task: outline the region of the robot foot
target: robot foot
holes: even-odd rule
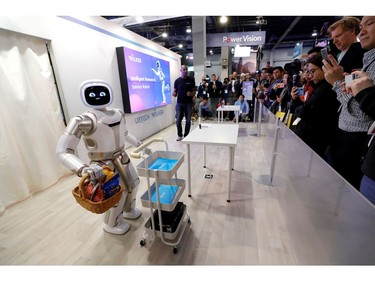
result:
[[[139,218],[142,214],[142,213],[138,208],[134,208],[131,212],[123,212],[123,217],[126,219],[135,219]]]
[[[112,227],[108,225],[104,225],[103,230],[104,228],[104,231],[112,234],[121,235],[125,234],[130,229],[130,225],[125,222],[121,222],[121,223],[117,225]]]

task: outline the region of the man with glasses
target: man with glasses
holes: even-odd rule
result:
[[[325,80],[322,68],[322,58],[320,54],[307,60],[307,74],[313,83],[313,90],[309,99],[304,102],[299,98],[297,91],[297,87],[293,87],[291,92],[292,100],[292,104],[295,109],[295,113],[300,119],[300,120],[295,129],[295,133],[313,150],[321,157],[327,161],[326,152],[327,148],[333,141],[337,127],[338,116],[337,111],[339,104],[336,98],[336,93],[331,89],[331,85]]]
[[[361,20],[359,37],[362,48],[369,50],[364,54],[363,63],[363,70],[354,72],[357,78],[353,80],[351,85],[344,84],[347,92],[341,94],[346,95],[348,93],[355,98],[355,101],[359,103],[359,108],[370,117],[371,117],[373,122],[375,118],[375,38],[375,16],[364,16]],[[361,182],[360,188],[360,192],[375,205],[375,136],[375,129],[372,125],[368,131],[369,135],[369,141],[366,141],[367,152],[363,161],[362,170],[364,175]],[[331,75],[338,68],[334,63],[331,68],[325,61],[325,65],[327,75]]]
[[[341,108],[339,118],[339,129],[336,141],[329,149],[329,154],[332,159],[332,165],[338,173],[348,181],[352,185],[359,190],[361,179],[363,175],[361,171],[361,163],[363,158],[366,145],[367,135],[367,131],[373,120],[361,111],[359,104],[350,94],[343,92],[341,83],[344,81],[344,73],[351,73],[353,70],[362,68],[363,63],[362,60],[364,51],[356,39],[360,29],[360,23],[359,19],[352,17],[345,17],[330,26],[328,30],[330,33],[334,43],[341,52],[338,56],[337,60],[331,55],[329,55],[331,65],[324,59],[324,70],[326,80],[333,86],[333,90],[337,93],[337,98],[341,104]]]

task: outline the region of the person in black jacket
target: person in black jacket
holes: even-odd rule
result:
[[[325,153],[328,147],[332,142],[338,127],[338,115],[337,111],[340,103],[336,100],[336,93],[332,90],[332,86],[325,80],[322,68],[323,64],[321,55],[320,54],[311,58],[307,61],[308,65],[307,72],[311,79],[314,83],[312,92],[310,97],[306,102],[302,102],[297,93],[297,88],[293,86],[291,94],[295,110],[295,114],[302,120],[296,125],[295,133],[321,157],[327,161]]]
[[[337,60],[342,67],[344,72],[350,73],[354,70],[358,70],[362,68],[363,62],[362,63],[363,56],[366,51],[362,48],[360,43],[357,40],[357,35],[359,34],[360,20],[355,17],[346,16],[332,24],[328,29],[329,34],[330,33],[333,43],[338,51],[337,56]]]
[[[218,104],[221,97],[222,84],[223,83],[219,81],[217,76],[216,74],[212,74],[211,76],[211,80],[208,85],[209,100],[212,105]],[[214,110],[214,115],[216,115],[216,107]]]
[[[363,176],[360,187],[360,192],[370,201],[375,205],[375,142],[374,138],[375,132],[375,121],[369,131],[370,139],[368,143],[368,150],[365,156],[364,161],[362,167]],[[360,103],[360,107],[366,114],[375,119],[375,87],[371,78],[366,76],[355,81],[351,87],[356,100]]]

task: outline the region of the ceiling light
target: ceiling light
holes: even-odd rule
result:
[[[180,49],[183,48],[183,44],[179,44],[178,46]]]
[[[137,23],[143,23],[144,22],[144,18],[141,16],[137,16],[136,19]]]
[[[168,34],[165,32],[164,32],[160,35],[164,38],[168,37]]]
[[[267,24],[267,20],[264,19],[263,16],[257,16],[256,19],[255,24],[260,25],[265,25]]]
[[[221,16],[220,21],[222,23],[226,23],[228,19],[227,18],[226,16]]]
[[[186,30],[187,33],[191,33],[192,31],[189,25]]]
[[[312,36],[315,37],[318,35],[317,31],[314,27],[313,33],[312,31]]]

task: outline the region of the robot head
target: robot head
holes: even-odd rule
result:
[[[80,89],[81,96],[83,103],[87,106],[91,108],[98,109],[103,109],[112,103],[112,90],[108,83],[100,80],[90,80],[82,83]]]

